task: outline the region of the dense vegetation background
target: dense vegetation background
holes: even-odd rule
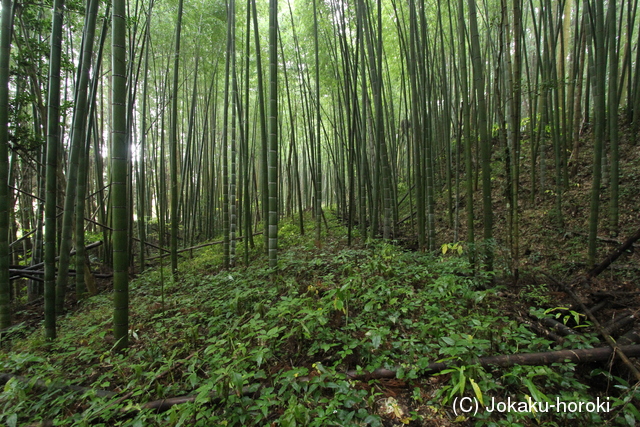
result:
[[[3,422],[75,424],[392,425],[445,425],[449,423],[583,425],[639,421],[633,368],[543,362],[492,369],[472,357],[598,347],[597,327],[582,314],[562,282],[576,284],[577,298],[595,307],[605,293],[600,322],[635,314],[639,204],[640,58],[637,1],[546,0],[370,1],[168,2],[141,1],[24,3],[2,0],[0,27],[0,183],[0,240],[0,322]],[[460,397],[584,401],[610,397],[613,410],[606,413],[552,414],[526,413],[455,415],[453,402]],[[587,332],[559,337],[537,323],[549,317]],[[428,377],[436,360],[449,363],[438,376]],[[617,254],[611,266],[600,263],[608,254]],[[172,405],[157,402],[184,395]],[[606,334],[624,335],[619,325]],[[384,368],[392,379],[375,377]]]

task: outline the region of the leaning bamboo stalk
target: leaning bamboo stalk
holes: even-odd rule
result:
[[[181,253],[193,250],[224,243],[224,239],[219,241],[205,243],[190,247],[181,249],[176,252]],[[165,254],[152,257],[147,259],[147,261],[150,261],[165,257],[170,255],[166,252]],[[264,233],[258,232],[253,234],[253,237]],[[239,236],[236,240],[242,240],[245,236]]]
[[[630,248],[636,241],[640,240],[640,228],[631,236],[616,250],[612,253],[601,263],[590,271],[587,276],[588,278],[592,278],[598,275],[607,268],[618,258]]]

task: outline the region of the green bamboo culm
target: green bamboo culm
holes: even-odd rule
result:
[[[468,0],[469,11],[471,54],[474,88],[477,99],[478,131],[480,138],[480,153],[481,159],[482,181],[483,218],[484,230],[485,260],[487,271],[493,271],[493,251],[491,242],[492,238],[493,222],[493,216],[491,192],[491,141],[488,134],[487,104],[485,98],[485,85],[484,68],[481,56],[477,19],[476,4],[474,0]]]
[[[122,349],[128,347],[128,270],[129,260],[127,254],[127,231],[128,225],[127,202],[127,162],[126,107],[126,79],[125,0],[114,0],[112,6],[112,110],[113,125],[112,130],[112,139],[113,143],[112,156],[113,258],[114,314],[113,322],[114,326],[115,349]]]
[[[321,229],[322,223],[321,219],[322,213],[322,165],[321,140],[321,126],[320,85],[319,47],[317,1],[315,0],[313,2],[314,28],[314,50],[315,72],[315,88],[316,92],[315,103],[315,110],[316,114],[315,125],[315,134],[314,138],[315,144],[314,150],[315,150],[316,169],[315,178],[315,233],[316,245],[321,246]]]
[[[171,130],[169,146],[170,150],[170,163],[171,223],[171,238],[170,243],[171,257],[171,269],[173,274],[176,274],[178,261],[177,253],[179,225],[178,210],[178,170],[177,166],[178,158],[178,128],[177,130],[178,122],[177,118],[178,114],[178,82],[180,51],[180,43],[182,22],[183,6],[183,0],[180,0],[178,6],[178,13],[176,27],[176,37],[172,94],[172,101]]]
[[[9,69],[11,34],[11,13],[12,7],[11,0],[3,0],[2,5],[0,27],[0,312],[0,330],[11,325],[10,307],[9,254],[9,219],[8,178],[9,167],[8,158],[8,139],[9,83]]]
[[[260,177],[261,205],[263,221],[263,240],[265,247],[265,253],[268,253],[268,242],[269,236],[268,223],[268,159],[268,140],[264,90],[261,53],[259,32],[256,3],[255,0],[251,0],[252,17],[254,29],[254,40],[256,57],[258,98],[260,133]]]
[[[467,225],[467,241],[469,248],[468,254],[471,263],[475,262],[473,246],[475,242],[474,225],[473,177],[472,149],[471,132],[471,118],[468,81],[467,51],[465,34],[467,33],[464,17],[464,0],[459,0],[458,5],[458,28],[460,52],[460,74],[462,101],[463,128],[465,172],[466,205]]]
[[[145,271],[145,252],[146,232],[145,217],[147,209],[146,200],[146,177],[145,158],[147,130],[147,118],[146,114],[147,110],[148,79],[149,63],[149,50],[148,46],[150,38],[149,32],[151,17],[151,9],[150,7],[147,18],[145,33],[145,41],[147,45],[145,52],[143,79],[143,89],[141,127],[141,135],[139,165],[139,169],[138,206],[138,229],[140,244],[139,255],[140,271]]]
[[[277,173],[278,159],[278,111],[277,88],[277,75],[278,71],[277,62],[277,38],[278,30],[277,13],[278,5],[277,0],[270,0],[269,17],[269,82],[270,86],[269,103],[269,149],[268,182],[269,204],[269,230],[268,251],[269,265],[272,269],[277,267],[277,248],[278,226],[278,177]]]
[[[231,0],[229,5],[231,18],[230,23],[231,27],[231,31],[228,36],[231,41],[230,59],[231,63],[231,112],[231,164],[229,194],[229,222],[230,226],[229,231],[230,246],[229,251],[229,262],[231,267],[235,266],[237,239],[238,218],[237,211],[237,127],[238,117],[237,110],[238,98],[236,60],[236,54],[235,31],[236,23],[235,0]]]
[[[78,171],[83,168],[80,158],[84,158],[84,151],[87,116],[87,96],[92,55],[97,15],[98,4],[97,0],[93,0],[88,2],[85,20],[85,31],[83,35],[83,46],[75,92],[75,107],[73,117],[73,127],[71,137],[71,148],[65,196],[62,229],[62,238],[60,244],[60,251],[59,272],[56,283],[56,314],[63,314],[66,290],[68,283],[68,273],[73,225],[74,209],[76,202],[76,192],[79,187],[83,194],[78,194],[78,198],[84,203],[84,187],[83,176],[78,183]],[[76,271],[84,270],[84,246],[81,247],[80,256],[76,257],[77,262]],[[80,224],[79,230],[83,230],[82,226],[84,221],[83,216],[77,219]],[[84,245],[83,239],[79,239],[80,244]],[[81,293],[76,298],[81,299]]]
[[[231,264],[230,255],[230,224],[229,201],[229,174],[228,143],[229,105],[230,76],[231,58],[233,46],[230,34],[232,29],[231,9],[228,5],[227,10],[227,37],[224,85],[224,103],[222,145],[222,177],[223,195],[222,199],[223,227],[223,264],[225,268],[229,268]]]
[[[426,249],[426,236],[425,232],[426,228],[424,188],[423,183],[422,146],[423,148],[423,130],[420,124],[422,121],[420,104],[421,100],[418,82],[420,81],[419,68],[423,61],[420,52],[422,52],[422,44],[417,27],[418,21],[415,0],[409,1],[409,21],[410,25],[409,30],[409,41],[410,47],[409,52],[408,69],[410,85],[411,115],[411,126],[413,149],[414,184],[415,188],[417,211],[417,223],[418,245],[420,250]]]
[[[57,163],[59,139],[60,89],[61,47],[64,0],[55,0],[53,9],[49,67],[48,100],[47,114],[48,118],[47,123],[46,184],[45,207],[45,258],[44,291],[45,337],[49,340],[55,339],[56,335],[55,304],[55,286],[56,228],[57,214],[56,210],[57,180]]]
[[[249,127],[250,83],[250,68],[251,54],[250,50],[251,36],[251,8],[249,4],[247,5],[246,26],[245,61],[244,82],[244,102],[243,123],[240,127],[242,146],[241,176],[243,197],[242,202],[243,206],[242,210],[243,218],[244,251],[243,255],[243,259],[245,266],[249,266],[249,249],[254,243],[251,237],[251,219],[250,178],[249,173],[250,169],[249,154],[249,145],[248,136],[250,131]],[[242,107],[240,101],[238,106]]]
[[[592,21],[595,22],[595,32],[592,34],[595,54],[594,110],[595,121],[594,128],[594,136],[593,173],[590,206],[588,246],[588,269],[594,268],[597,248],[598,223],[602,174],[603,141],[605,136],[606,124],[605,125],[606,115],[605,88],[606,78],[606,68],[604,20],[604,11],[602,2],[597,1],[589,9]]]
[[[617,236],[619,231],[619,155],[618,108],[619,101],[618,94],[618,69],[619,53],[616,48],[617,44],[616,29],[616,2],[610,1],[608,7],[607,18],[609,22],[605,26],[608,30],[608,58],[610,66],[608,94],[607,98],[609,102],[608,111],[608,122],[610,145],[610,161],[611,165],[610,176],[610,185],[609,230],[611,236]]]

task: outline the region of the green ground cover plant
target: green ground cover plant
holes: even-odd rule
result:
[[[445,425],[463,422],[469,425],[583,425],[640,419],[633,403],[637,389],[615,374],[601,369],[585,373],[610,383],[610,389],[597,389],[584,380],[585,372],[573,363],[557,363],[550,366],[517,366],[487,371],[473,360],[488,355],[549,351],[553,343],[539,337],[508,316],[501,287],[491,284],[492,276],[472,267],[457,249],[442,255],[406,251],[390,243],[379,242],[349,247],[330,236],[322,248],[296,235],[282,252],[277,272],[254,260],[250,266],[223,270],[218,249],[211,247],[182,262],[177,276],[155,269],[142,274],[131,283],[131,348],[115,352],[112,334],[110,294],[96,295],[61,322],[58,341],[47,343],[39,327],[21,339],[5,340],[0,357],[0,371],[33,379],[25,382],[14,378],[6,382],[0,396],[1,422],[9,426],[28,425],[45,421],[58,425],[257,425],[305,426],[388,425],[393,422],[409,425]],[[486,403],[493,400],[590,401],[599,396],[612,398],[610,413],[480,413],[472,417],[452,412],[454,402],[465,395]],[[380,368],[397,369],[395,387],[385,380],[353,380],[346,372],[368,373]],[[144,403],[188,395],[187,401],[160,413],[144,407]],[[456,365],[435,375],[425,375],[425,367],[436,361],[450,361]],[[589,335],[581,340],[567,340],[565,348],[591,347],[599,340]],[[533,300],[546,293],[527,288],[527,296]],[[101,398],[96,390],[107,390],[118,394]],[[62,385],[88,387],[83,392],[69,390]],[[259,246],[251,256],[259,259]]]

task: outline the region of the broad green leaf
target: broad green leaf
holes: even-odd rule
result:
[[[455,342],[452,338],[448,337],[442,337],[442,339],[446,344],[450,345],[454,345],[455,343]]]
[[[626,409],[634,416],[636,420],[640,420],[640,413],[632,403],[628,403],[626,406]]]
[[[634,426],[636,425],[636,421],[634,417],[630,414],[626,412],[624,416],[626,421],[629,426]]]
[[[545,401],[549,401],[549,398],[537,388],[533,382],[528,378],[524,378],[523,382],[530,392],[534,400],[540,402]]]
[[[470,382],[475,394],[477,398],[484,407],[484,405],[483,396],[480,388],[473,378],[469,378],[469,382]]]
[[[371,333],[372,346],[373,344],[374,349],[378,349],[381,343],[381,338],[382,338],[381,334],[377,333],[373,333],[372,335]]]
[[[243,384],[243,377],[241,373],[234,372],[231,377],[232,383],[233,383],[237,393],[241,393],[242,392]]]

